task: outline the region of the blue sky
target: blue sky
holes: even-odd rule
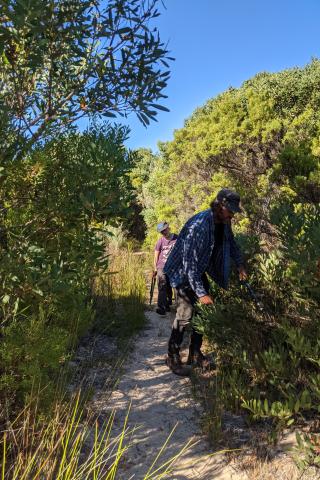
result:
[[[170,54],[176,58],[171,67],[172,74],[166,93],[169,97],[162,103],[171,109],[169,113],[159,113],[158,123],[153,122],[148,128],[143,127],[133,114],[125,122],[131,127],[131,136],[127,143],[130,148],[147,147],[156,150],[158,141],[172,140],[174,130],[182,127],[185,119],[190,116],[194,109],[230,86],[238,87],[245,80],[262,71],[275,72],[286,68],[305,65],[314,57],[320,57],[320,0],[165,0],[166,9],[156,21],[162,39],[169,42]]]

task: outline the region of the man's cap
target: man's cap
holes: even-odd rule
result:
[[[165,229],[169,227],[169,224],[168,223],[164,221],[165,222],[160,222],[157,226],[157,231],[160,233],[165,230]]]
[[[237,193],[229,189],[225,188],[218,192],[217,198],[218,202],[227,207],[231,212],[236,213],[242,213],[242,209],[240,207],[240,195]]]

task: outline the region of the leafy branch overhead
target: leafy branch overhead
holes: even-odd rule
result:
[[[4,138],[7,154],[19,138],[21,145],[27,140],[29,145],[73,123],[83,116],[101,115],[107,117],[124,116],[134,111],[144,126],[156,118],[158,110],[167,110],[161,103],[169,76],[169,61],[168,50],[160,38],[157,28],[153,26],[154,19],[159,16],[158,0],[110,0],[106,1],[70,0],[1,0],[0,35],[0,80],[1,84],[0,107],[3,113],[0,123],[1,131],[12,132]]]

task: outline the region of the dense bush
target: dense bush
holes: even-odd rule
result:
[[[148,243],[155,241],[151,235],[158,220],[165,218],[170,222],[175,230],[179,230],[185,221],[195,212],[207,207],[222,185],[236,188],[242,196],[246,216],[241,218],[237,227],[239,231],[258,234],[260,239],[272,243],[273,229],[270,214],[272,208],[283,201],[299,203],[309,202],[317,204],[320,200],[319,140],[320,120],[319,112],[320,100],[320,60],[315,60],[303,68],[296,68],[273,74],[262,73],[245,82],[239,89],[231,88],[197,109],[185,123],[183,128],[175,131],[173,141],[159,144],[160,155],[146,162],[146,153],[142,150],[140,164],[143,172],[136,171],[143,179],[146,172],[150,171],[149,180],[144,183],[142,200],[145,220],[149,230]]]
[[[1,307],[0,380],[1,396],[9,401],[23,399],[33,386],[52,384],[53,375],[64,361],[68,350],[78,336],[91,324],[92,314],[90,299],[92,281],[96,273],[108,267],[105,252],[105,239],[110,227],[126,217],[131,196],[128,173],[131,163],[130,156],[123,146],[127,131],[123,128],[112,128],[107,126],[94,129],[81,134],[76,133],[59,137],[38,148],[23,161],[11,163],[2,179],[2,193],[6,200],[2,227],[6,237],[1,249],[0,275],[1,281],[0,301]],[[48,386],[44,395],[49,398],[52,392]]]
[[[199,329],[204,332],[217,353],[220,380],[224,387],[217,390],[224,407],[238,410],[241,406],[249,411],[255,419],[272,418],[276,433],[297,419],[309,418],[319,413],[320,390],[319,385],[320,348],[319,339],[320,330],[319,281],[317,261],[319,257],[320,211],[318,207],[298,205],[295,211],[286,208],[287,212],[281,214],[282,219],[278,226],[279,242],[277,248],[267,253],[250,252],[251,281],[255,288],[264,307],[262,313],[250,299],[245,290],[235,281],[230,291],[224,292],[215,287],[216,304],[213,308],[202,311],[195,321]]]
[[[246,288],[240,285],[235,274],[228,291],[223,291],[213,284],[214,308],[204,308],[194,321],[197,328],[202,331],[216,352],[218,363],[217,387],[213,393],[220,412],[226,409],[249,411],[252,417],[272,419],[274,438],[285,427],[295,421],[316,416],[319,412],[320,320],[320,262],[319,238],[320,234],[320,152],[319,148],[320,128],[320,61],[316,59],[304,68],[296,68],[273,74],[262,73],[247,81],[238,89],[231,88],[196,110],[180,130],[175,131],[174,141],[159,145],[161,153],[157,156],[140,151],[140,168],[135,168],[136,174],[142,178],[146,171],[150,170],[149,180],[140,187],[140,200],[144,208],[143,215],[149,228],[147,245],[154,243],[156,222],[165,219],[171,223],[173,230],[179,231],[185,220],[197,211],[207,208],[219,189],[228,186],[240,192],[245,213],[236,218],[234,229],[245,254],[250,280],[265,308],[263,314],[250,299]]]
[[[159,16],[158,0],[128,0],[106,1],[61,0],[52,2],[3,0],[1,4],[0,47],[0,139],[1,143],[0,166],[0,399],[7,402],[6,414],[11,414],[9,406],[23,400],[32,387],[37,388],[41,379],[43,385],[52,382],[60,363],[64,361],[67,349],[91,321],[90,291],[94,275],[107,265],[103,244],[107,228],[124,219],[131,197],[127,172],[131,159],[122,144],[127,132],[122,128],[93,129],[82,135],[76,133],[75,122],[81,118],[115,117],[135,113],[144,125],[155,119],[158,110],[168,110],[160,104],[169,77],[167,49],[160,38],[154,19]],[[45,395],[50,399],[51,393],[48,387]]]

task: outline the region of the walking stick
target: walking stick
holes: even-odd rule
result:
[[[151,306],[152,302],[153,296],[156,280],[156,277],[153,273],[152,277],[150,289],[150,299],[149,303]]]

